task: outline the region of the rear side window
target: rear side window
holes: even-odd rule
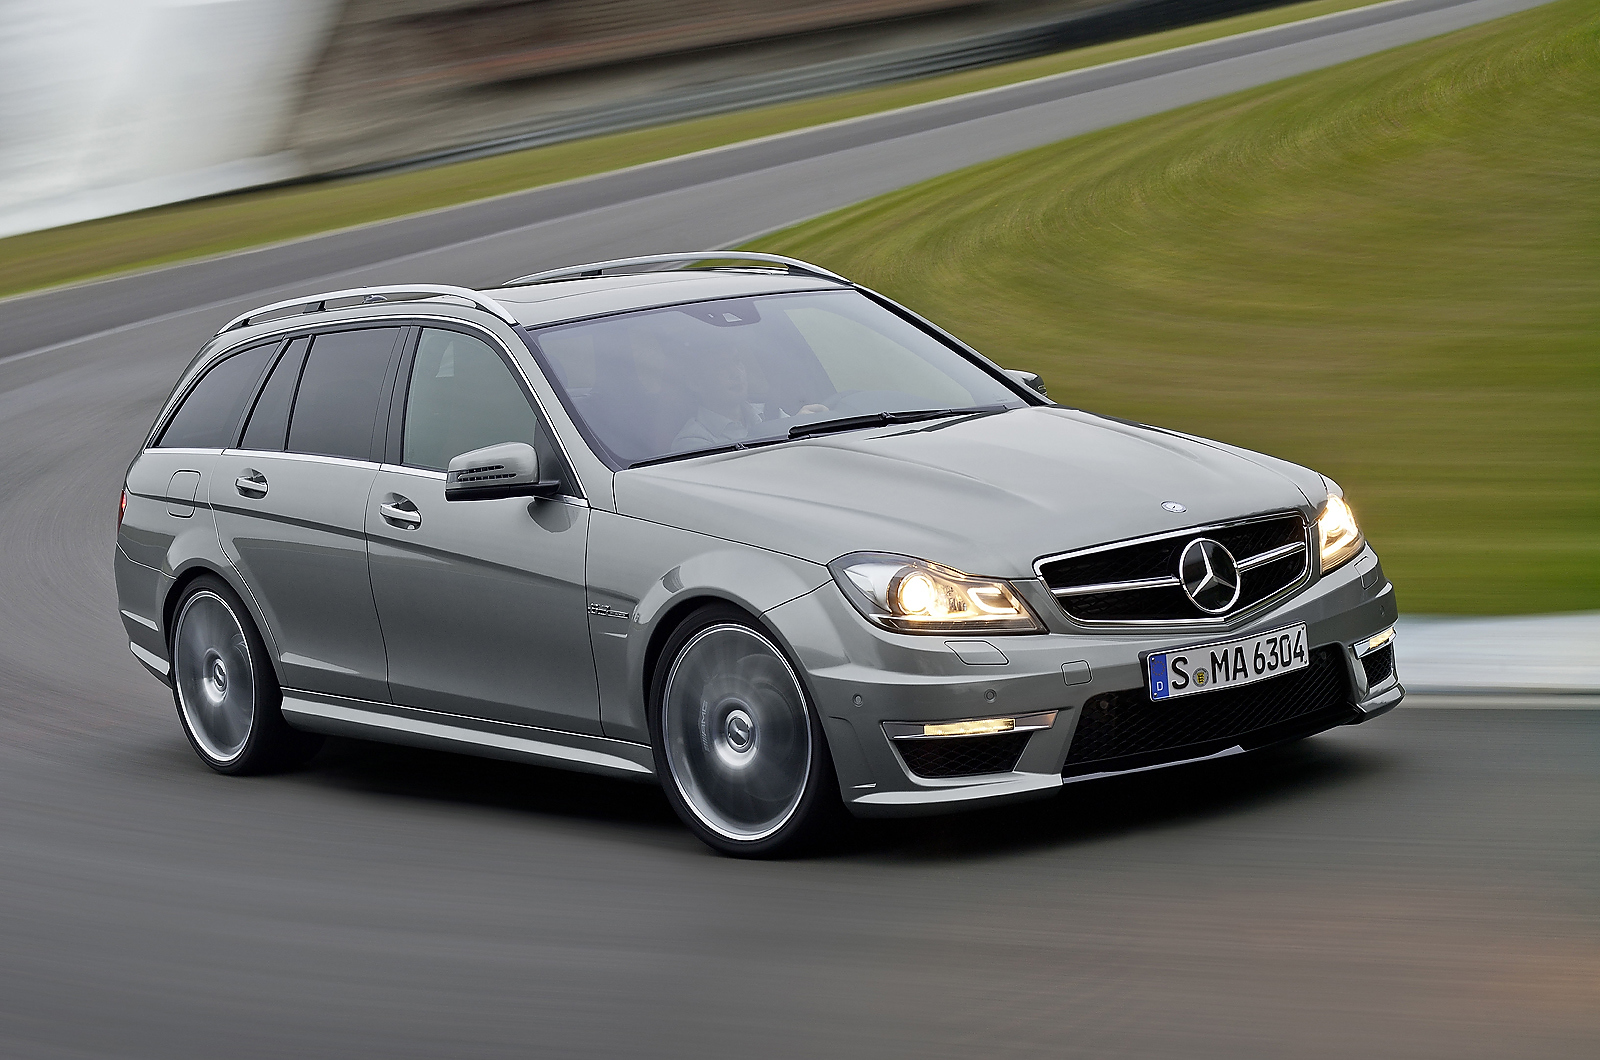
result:
[[[293,340],[270,374],[251,414],[240,443],[240,448],[280,451],[285,447],[291,406],[310,342],[309,338],[302,337]]]
[[[250,348],[229,356],[212,366],[186,396],[164,429],[156,445],[163,448],[224,448],[230,446],[244,409],[278,344],[274,343]]]
[[[314,339],[301,375],[288,430],[287,451],[370,461],[379,401],[401,329],[386,328],[343,331],[319,335]]]
[[[504,442],[537,443],[537,422],[534,412],[508,366],[491,346],[479,339],[453,331],[423,329],[408,387],[404,428],[403,461],[406,465],[444,471],[452,458],[475,449]]]

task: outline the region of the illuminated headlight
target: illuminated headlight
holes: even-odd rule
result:
[[[954,570],[920,560],[879,553],[855,553],[836,560],[829,567],[842,590],[862,614],[879,625],[898,632],[952,633],[1037,632],[1044,630],[1008,582],[966,576]]]
[[[1341,496],[1331,495],[1327,500],[1318,518],[1317,525],[1320,547],[1320,565],[1323,573],[1327,573],[1358,554],[1364,541],[1362,533],[1349,506]]]

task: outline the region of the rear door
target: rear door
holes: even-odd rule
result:
[[[364,526],[366,503],[377,473],[387,422],[379,408],[385,409],[408,328],[355,326],[297,338],[288,343],[263,385],[237,445],[218,457],[210,494],[223,547],[250,589],[276,640],[284,686],[370,700],[387,701],[386,657],[370,583]]]
[[[390,691],[395,702],[424,709],[581,733],[600,734],[598,699],[585,609],[584,568],[589,512],[506,352],[477,333],[425,327],[394,388],[388,462],[379,472],[365,511],[373,586],[388,652]],[[544,477],[562,477],[568,497],[536,500],[528,497],[446,502],[443,493],[446,467],[453,456],[508,440],[527,442],[539,449]]]

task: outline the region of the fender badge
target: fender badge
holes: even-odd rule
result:
[[[1178,502],[1169,500],[1161,503],[1161,507],[1166,511],[1177,514],[1186,512],[1186,506]]]

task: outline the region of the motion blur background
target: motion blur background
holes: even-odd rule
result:
[[[0,7],[0,1056],[719,1056],[1568,1057],[1600,1054],[1600,197],[1600,0],[675,0],[11,0]],[[1314,466],[1340,481],[1398,589],[1404,706],[1374,722],[1248,756],[1067,788],[1057,800],[945,818],[857,824],[824,856],[784,864],[717,860],[681,828],[658,790],[526,766],[336,740],[304,771],[259,779],[215,777],[188,750],[165,690],[129,656],[110,574],[118,484],[183,363],[231,315],[282,298],[376,282],[493,283],[515,274],[616,255],[734,246],[799,255],[886,291],[1010,367],[1039,371],[1059,402],[1222,439]]]
[[[0,164],[0,236],[285,179],[381,164],[508,136],[555,138],[689,113],[738,107],[870,81],[903,78],[916,71],[977,64],[1060,46],[1074,39],[1269,5],[1272,1],[1110,4],[1078,0],[519,0],[12,0],[0,45],[6,87],[0,101],[7,150]],[[1098,6],[1121,14],[1086,32],[1070,16]]]

